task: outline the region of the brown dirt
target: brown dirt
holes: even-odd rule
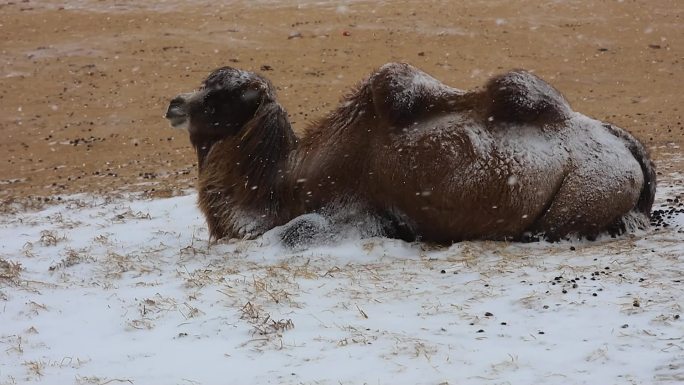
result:
[[[0,201],[86,192],[104,194],[115,190],[144,191],[158,196],[171,195],[194,185],[194,155],[184,133],[170,129],[162,116],[171,97],[196,87],[207,73],[218,66],[230,65],[263,73],[278,86],[280,101],[285,105],[297,130],[332,108],[343,93],[379,65],[391,61],[408,61],[451,85],[465,89],[480,86],[490,75],[514,68],[531,69],[561,90],[578,111],[628,128],[651,148],[660,170],[684,171],[684,165],[667,154],[680,154],[684,138],[682,114],[684,3],[678,0],[541,2],[535,1],[355,1],[316,6],[313,1],[271,3],[242,1],[217,6],[201,0],[190,5],[180,1],[154,6],[152,2],[80,0],[61,7],[57,1],[0,1],[0,155]]]

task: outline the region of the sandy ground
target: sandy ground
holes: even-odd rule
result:
[[[465,89],[480,86],[490,75],[514,68],[531,69],[561,90],[579,112],[626,127],[649,146],[661,171],[680,171],[683,166],[670,160],[668,154],[680,154],[684,138],[682,111],[684,4],[679,0],[542,2],[536,1],[318,1],[241,1],[151,2],[82,0],[68,2],[19,0],[0,3],[0,197],[4,202],[30,197],[34,200],[54,199],[55,195],[83,192],[108,193],[114,190],[144,191],[155,196],[168,196],[193,185],[195,159],[185,135],[170,129],[162,117],[169,99],[176,94],[196,87],[208,72],[218,66],[229,65],[261,72],[273,80],[297,130],[332,108],[343,93],[379,65],[389,61],[408,61],[451,85]]]

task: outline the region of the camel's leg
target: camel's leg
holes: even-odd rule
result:
[[[286,247],[294,249],[304,248],[323,243],[331,237],[332,233],[331,221],[326,217],[322,215],[313,213],[299,216],[283,226],[279,236],[281,241]]]
[[[627,147],[641,167],[644,178],[644,182],[639,200],[635,209],[650,218],[650,214],[656,191],[656,175],[655,166],[651,160],[647,150],[635,137],[625,130],[619,127],[608,124],[603,124],[604,127],[615,136],[624,140]]]
[[[382,216],[374,211],[366,210],[364,205],[355,204],[350,206],[340,206],[328,207],[324,209],[325,214],[313,213],[302,215],[283,225],[278,236],[283,244],[288,248],[299,249],[310,247],[333,241],[338,237],[357,236],[362,238],[380,236],[403,240],[409,242],[416,240],[416,236],[410,223],[398,213],[386,213]]]
[[[533,225],[528,233],[534,234],[539,233],[552,242],[571,235],[576,235],[592,239],[602,232],[610,230],[619,219],[633,209],[639,197],[641,181],[618,176],[609,180],[597,173],[589,173],[585,169],[585,173],[573,172],[566,177],[557,193],[548,208]]]

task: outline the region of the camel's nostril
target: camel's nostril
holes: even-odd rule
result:
[[[168,119],[172,127],[177,128],[186,128],[188,121],[188,115],[186,97],[178,96],[170,102],[167,110],[165,116],[166,119]]]
[[[184,104],[185,103],[185,99],[181,96],[176,96],[175,98],[171,100],[169,107],[178,107]]]

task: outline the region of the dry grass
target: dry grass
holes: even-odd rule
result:
[[[55,271],[70,267],[84,262],[92,262],[96,259],[86,254],[84,250],[80,252],[72,249],[68,249],[65,257],[59,262],[50,266],[48,269],[50,271]]]
[[[47,247],[50,246],[55,246],[62,241],[67,239],[64,235],[61,236],[55,232],[47,230],[41,231],[41,236],[39,240],[40,244]]]
[[[33,198],[25,198],[9,197],[11,198],[4,199],[0,201],[0,213],[9,215],[11,214],[24,213],[28,212],[37,211],[45,207],[46,203],[42,198],[35,197]]]
[[[14,284],[18,284],[20,275],[23,269],[20,263],[11,261],[7,261],[1,258],[0,259],[0,282]]]
[[[270,314],[266,312],[260,307],[248,301],[241,309],[242,312],[241,319],[245,320],[252,325],[252,333],[257,335],[264,336],[274,335],[281,336],[283,332],[294,328],[295,326],[291,319],[282,319],[276,320],[271,318]]]
[[[211,269],[207,268],[197,269],[193,271],[188,271],[186,267],[182,266],[184,270],[177,270],[177,276],[181,277],[184,281],[184,288],[192,288],[199,289],[216,283],[225,281],[224,277],[238,273],[236,269],[228,267],[215,268]]]
[[[254,276],[253,281],[254,295],[261,295],[266,294],[267,298],[277,304],[284,302],[292,303],[291,298],[292,294],[284,289],[278,288],[271,284],[269,284],[270,282],[265,279],[258,278]]]
[[[24,353],[23,339],[22,336],[14,335],[10,335],[8,336],[3,336],[0,340],[1,344],[9,346],[5,350],[6,354],[14,353],[20,355]]]
[[[129,208],[124,211],[117,214],[112,218],[112,222],[117,223],[123,223],[127,220],[134,219],[144,219],[148,220],[152,219],[151,214],[138,211],[134,211]]]
[[[97,258],[102,262],[97,266],[102,272],[106,281],[111,282],[122,278],[125,273],[129,273],[137,275],[147,274],[161,271],[157,264],[161,263],[158,259],[148,258],[154,254],[142,249],[141,254],[126,253],[128,254],[120,254],[110,250],[102,257]]]
[[[36,256],[35,255],[33,251],[33,243],[29,242],[27,242],[23,245],[22,250],[22,254],[28,258],[32,258]]]
[[[74,383],[81,385],[103,385],[115,383],[127,383],[134,384],[133,380],[127,379],[112,379],[102,378],[95,376],[77,376]]]
[[[45,363],[41,361],[27,361],[22,364],[26,367],[28,372],[30,376],[41,378],[44,374]]]

